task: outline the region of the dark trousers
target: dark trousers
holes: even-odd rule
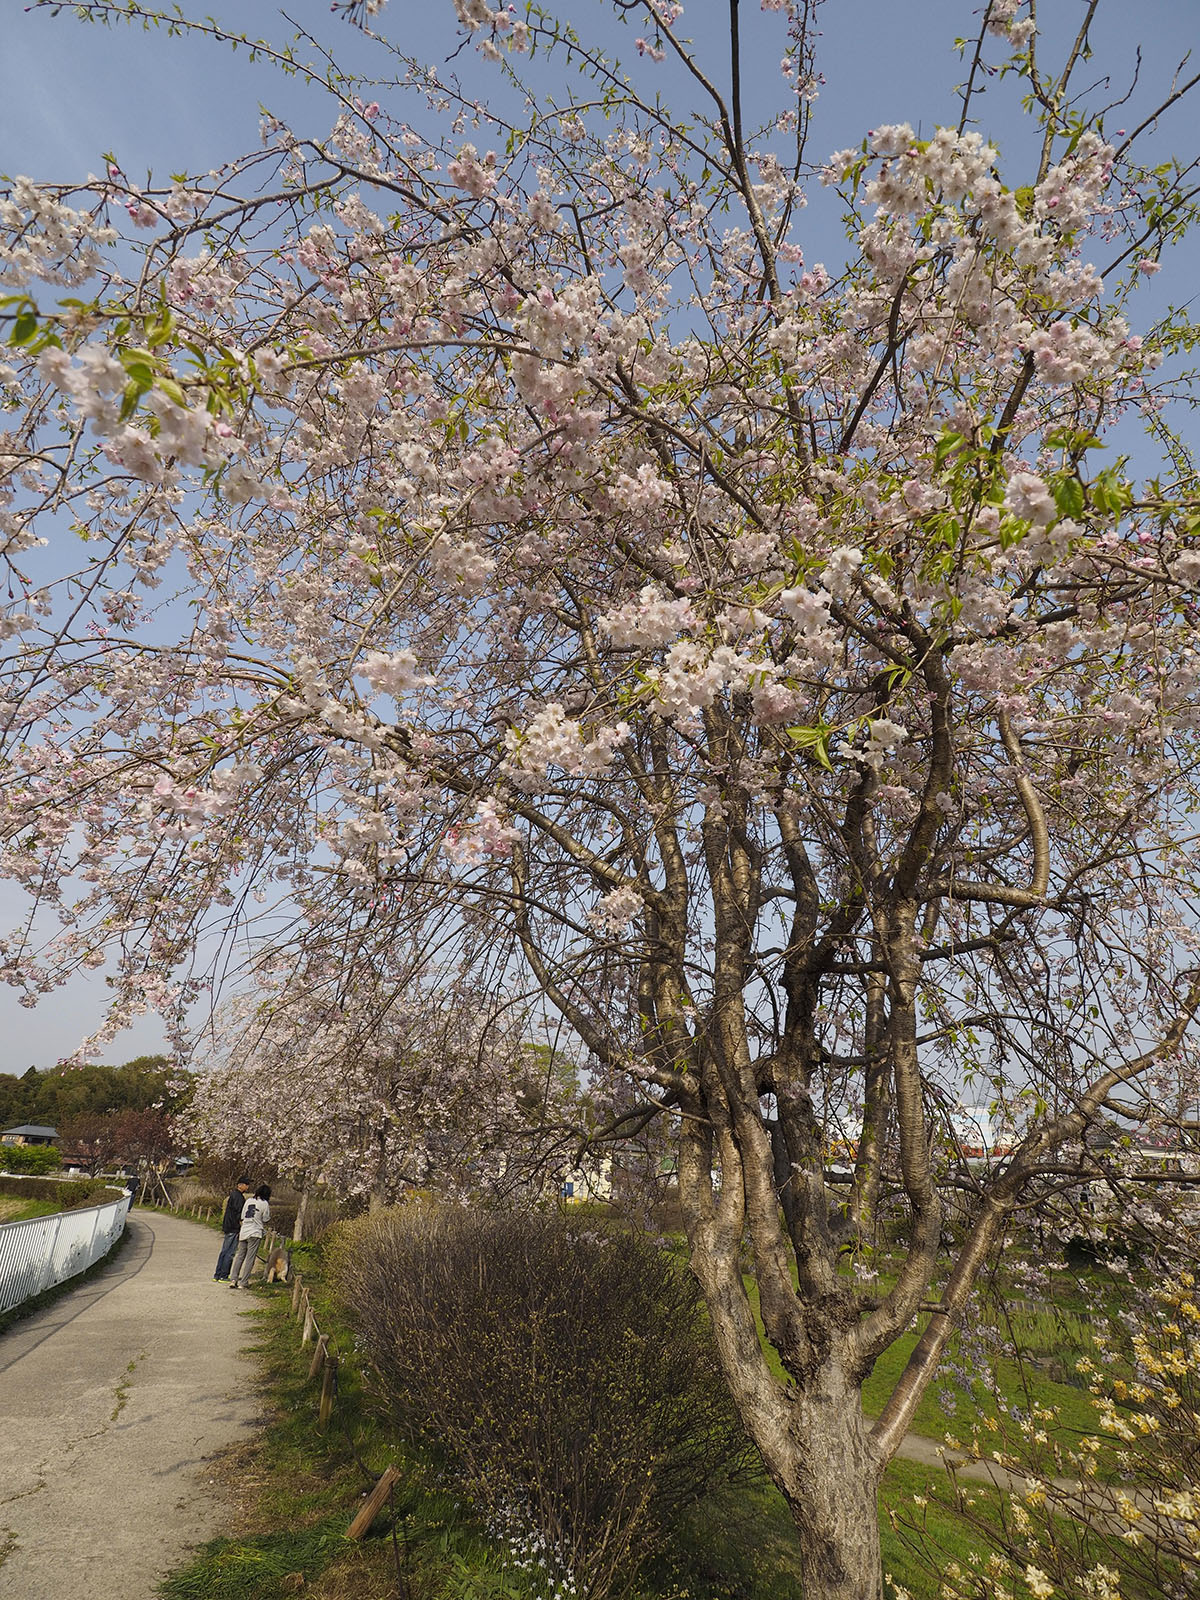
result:
[[[223,1240],[214,1275],[216,1279],[225,1281],[229,1280],[233,1257],[237,1247],[239,1236],[239,1231],[235,1231],[223,1234]]]

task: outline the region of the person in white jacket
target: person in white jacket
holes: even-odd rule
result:
[[[244,1203],[238,1241],[231,1268],[230,1286],[233,1290],[247,1286],[270,1215],[269,1201],[271,1192],[269,1185],[262,1185]]]

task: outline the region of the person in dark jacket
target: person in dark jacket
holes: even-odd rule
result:
[[[238,1244],[243,1209],[246,1197],[253,1186],[248,1176],[237,1179],[237,1184],[227,1198],[221,1224],[223,1240],[214,1275],[214,1281],[228,1282],[233,1258]]]

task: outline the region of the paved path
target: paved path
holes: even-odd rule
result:
[[[247,1298],[211,1281],[220,1238],[213,1231],[172,1215],[137,1211],[130,1220],[130,1236],[116,1261],[48,1307],[0,1335],[0,1557],[0,1600],[152,1600],[158,1582],[194,1545],[223,1531],[225,1508],[203,1469],[209,1456],[247,1436],[259,1413],[250,1364],[237,1353],[252,1337],[250,1325],[238,1316]]]

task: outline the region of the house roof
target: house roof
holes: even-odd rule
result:
[[[57,1138],[57,1130],[53,1127],[26,1124],[0,1130],[0,1137],[7,1135],[21,1135],[26,1137],[35,1136],[53,1138]]]

